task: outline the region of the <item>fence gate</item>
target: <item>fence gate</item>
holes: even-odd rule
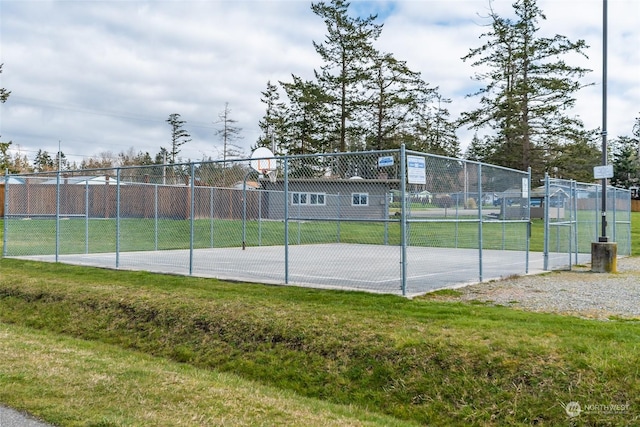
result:
[[[531,210],[531,218],[544,218],[544,270],[572,268],[574,264],[585,264],[591,261],[591,243],[597,241],[601,228],[601,206],[602,188],[599,184],[582,183],[571,180],[551,178],[546,174],[543,186],[532,191]],[[612,187],[607,187],[607,235],[618,244],[618,255],[631,256],[631,199],[629,190]]]

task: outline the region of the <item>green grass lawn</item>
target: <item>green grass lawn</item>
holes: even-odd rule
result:
[[[143,251],[173,249],[188,249],[191,244],[191,223],[185,220],[121,219],[117,225],[115,220],[85,219],[64,219],[59,221],[59,239],[56,243],[56,221],[52,219],[33,219],[29,220],[12,220],[8,225],[8,254],[16,256],[54,254],[58,243],[60,254],[116,252],[116,246],[121,251]],[[302,223],[291,222],[289,226],[289,244],[346,243],[400,245],[400,227],[398,222],[392,222],[386,225],[380,222],[360,222],[307,221]],[[417,222],[409,224],[409,244],[414,246],[476,248],[478,244],[478,222]],[[195,220],[194,226],[193,248],[228,247],[241,247],[243,240],[243,223],[238,220]],[[490,222],[483,224],[483,248],[490,249],[526,250],[527,223],[510,223]],[[285,232],[284,225],[281,221],[247,221],[244,230],[246,246],[270,245],[283,245]],[[532,220],[530,250],[543,251],[543,220]],[[595,233],[590,227],[580,227],[581,233],[579,240],[581,252],[588,252]],[[552,228],[552,232],[567,232],[566,228]]]
[[[281,425],[492,425],[634,425],[640,423],[640,326],[637,321],[614,319],[605,322],[474,304],[448,303],[422,298],[412,300],[385,295],[223,282],[211,279],[108,270],[0,258],[0,403],[30,412],[61,426]],[[584,408],[618,404],[618,411],[586,410],[577,418],[569,418],[562,405],[578,401]],[[633,214],[634,253],[638,253],[638,213]],[[640,282],[640,272],[625,273]]]
[[[211,420],[229,419],[229,424],[253,424],[254,417],[263,416],[259,425],[297,425],[297,414],[311,425],[331,424],[331,416],[345,415],[345,424],[362,425],[375,419],[378,425],[413,423],[425,425],[554,425],[569,423],[562,405],[575,400],[587,404],[629,404],[629,412],[614,414],[584,414],[579,420],[586,425],[621,425],[640,414],[640,354],[637,350],[640,332],[638,322],[617,320],[605,322],[525,312],[499,307],[438,302],[427,299],[408,300],[400,297],[223,282],[208,279],[86,268],[66,265],[3,259],[0,289],[0,338],[14,343],[0,360],[0,402],[32,412],[61,425],[179,425],[187,415],[203,414]],[[243,395],[253,382],[259,385],[255,394],[262,412],[240,407],[204,411],[203,407],[211,404],[210,390],[218,390],[220,377],[235,384],[233,393]],[[180,405],[181,391],[197,377],[202,383],[193,386],[193,407],[175,412],[172,405]],[[287,409],[277,410],[279,399],[288,400]],[[90,395],[108,391],[104,398],[93,400]],[[142,386],[155,383],[155,375],[162,377],[152,389]],[[164,398],[171,401],[165,410],[159,404]],[[153,416],[163,421],[151,422],[144,418]]]
[[[34,413],[60,426],[167,426],[266,425],[293,426],[298,425],[321,426],[408,426],[416,424],[380,414],[354,405],[333,404],[325,400],[304,397],[290,391],[264,385],[235,374],[197,367],[99,342],[79,339],[26,327],[0,322],[0,402]]]
[[[116,220],[84,219],[60,219],[59,246],[60,253],[89,253],[114,252],[116,248],[116,234],[120,235],[120,251],[162,250],[167,249],[186,249],[190,247],[190,222],[186,220],[160,220],[156,223],[151,219],[121,219],[116,233]],[[386,225],[381,222],[342,221],[338,223],[333,221],[307,221],[298,223],[292,221],[289,225],[289,244],[331,243],[336,242],[348,243],[400,245],[400,227],[398,221]],[[12,220],[8,227],[9,252],[19,255],[34,255],[55,253],[56,241],[56,221],[52,219],[35,219],[31,220]],[[459,247],[477,247],[478,235],[478,223],[472,222],[455,224],[450,222],[410,223],[411,245],[451,246],[452,236],[458,236]],[[194,220],[194,248],[223,247],[240,247],[243,241],[243,223],[238,220]],[[508,224],[488,223],[483,226],[484,245],[488,249],[498,249],[507,241],[508,249],[524,250],[527,224]],[[282,245],[285,239],[284,223],[279,221],[247,221],[245,227],[246,244],[250,246],[265,245]],[[516,242],[511,238],[515,235],[520,237]]]

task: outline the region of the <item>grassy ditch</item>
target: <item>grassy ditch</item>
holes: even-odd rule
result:
[[[234,375],[194,367],[100,343],[61,336],[54,333],[0,323],[0,400],[16,408],[28,410],[59,426],[208,426],[223,425],[244,426],[267,425],[290,426],[407,426],[416,425],[386,416],[365,411],[355,406],[337,405],[315,399],[301,397],[289,392],[261,385]]]
[[[635,322],[600,322],[560,316],[528,313],[503,308],[407,299],[389,296],[245,284],[231,284],[208,279],[105,270],[4,259],[0,261],[0,322],[43,331],[49,336],[69,336],[131,350],[213,372],[231,374],[267,387],[334,404],[346,405],[399,420],[429,425],[556,425],[571,422],[562,405],[572,402],[595,405],[614,404],[627,406],[625,412],[584,411],[578,421],[587,425],[626,425],[640,415],[640,353],[636,350],[640,337],[640,326]],[[0,390],[12,380],[0,374]],[[275,425],[279,420],[266,418],[262,424]],[[8,395],[0,393],[0,401],[7,401]],[[128,399],[126,393],[112,398]]]

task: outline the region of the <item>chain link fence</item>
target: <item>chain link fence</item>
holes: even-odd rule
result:
[[[531,217],[544,219],[544,241],[545,269],[571,268],[572,264],[583,264],[590,261],[591,243],[597,241],[601,234],[602,220],[601,212],[602,200],[602,185],[576,182],[577,181],[551,178],[547,175],[544,180],[544,185],[532,194]],[[617,243],[618,256],[631,256],[631,194],[629,190],[606,186],[607,236]]]
[[[57,172],[6,176],[3,256],[124,269],[134,269],[255,282],[361,290],[410,296],[449,286],[542,270],[543,254],[530,252],[530,174],[474,162],[400,150],[313,155],[285,156],[271,159],[269,174],[252,169],[252,159]],[[570,240],[558,220],[547,227],[548,242],[557,242],[554,251],[572,253]],[[629,219],[628,206],[614,203],[624,214]],[[596,231],[597,225],[575,227]]]

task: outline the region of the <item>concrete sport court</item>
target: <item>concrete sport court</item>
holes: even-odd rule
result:
[[[268,284],[284,284],[307,287],[365,291],[402,295],[401,246],[353,244],[320,244],[316,245],[289,245],[287,254],[285,246],[267,246],[240,248],[222,248],[186,250],[59,255],[57,261],[69,264],[175,274]],[[464,249],[421,247],[406,247],[406,296],[415,296],[439,289],[459,287],[470,284],[515,275],[525,275],[527,270],[526,252],[520,251]],[[549,255],[549,265],[555,268],[576,263],[575,254],[553,253]],[[544,262],[543,253],[529,251],[528,274],[543,273]],[[16,258],[50,262],[56,262],[56,255],[39,255]],[[590,254],[579,254],[577,263],[582,264],[590,262]],[[482,272],[479,266],[480,256],[482,260]],[[288,268],[284,260],[289,259]]]

